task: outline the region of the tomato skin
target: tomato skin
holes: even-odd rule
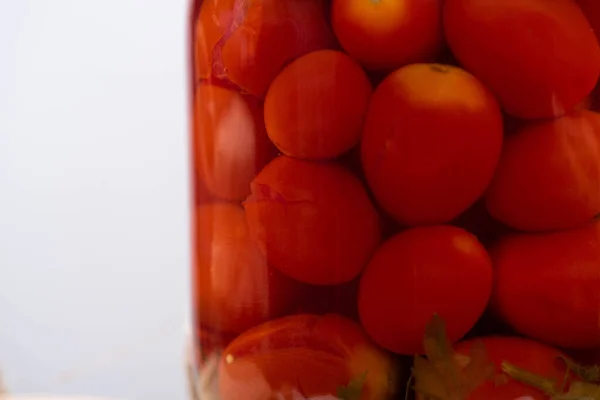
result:
[[[269,136],[283,154],[304,159],[333,159],[348,151],[359,142],[362,132],[362,128],[372,90],[371,85],[365,73],[353,59],[341,52],[330,50],[323,50],[310,53],[299,58],[286,67],[272,82],[265,99],[265,124]]]
[[[358,306],[361,323],[371,338],[382,347],[399,354],[410,355],[423,352],[423,339],[426,325],[435,313],[445,321],[450,341],[455,342],[470,330],[486,308],[492,285],[491,263],[486,251],[473,235],[459,228],[450,226],[432,226],[415,228],[404,231],[391,238],[379,248],[362,274],[359,290]]]
[[[374,70],[390,71],[396,68],[412,63],[433,61],[441,51],[443,45],[442,18],[442,0],[383,0],[376,2],[368,0],[332,0],[332,27],[343,49],[368,68]]]
[[[501,366],[502,362],[508,362],[515,366],[545,377],[556,380],[556,382],[563,382],[566,374],[566,364],[557,357],[566,356],[558,350],[538,342],[524,338],[507,336],[491,336],[468,340],[456,344],[455,349],[456,353],[468,356],[472,345],[479,341],[484,344],[489,361],[496,365],[496,374],[502,374]],[[503,374],[508,379],[506,383],[497,385],[492,381],[486,381],[468,396],[466,400],[513,400],[517,399],[548,400],[549,396],[539,390],[526,385],[512,379],[507,375]],[[570,381],[575,378],[570,374]]]
[[[269,266],[266,259],[252,240],[247,225],[243,208],[236,204],[221,202],[197,206],[196,217],[196,252],[193,284],[194,288],[196,320],[201,324],[223,332],[238,333],[271,319],[292,311],[298,302],[299,284],[286,277],[277,270]]]
[[[494,178],[486,193],[486,205],[492,216],[509,226],[526,231],[540,231],[572,228],[586,223],[600,212],[600,115],[593,112],[583,110],[574,112],[564,117],[554,120],[528,124],[520,128],[512,135],[506,138],[502,156]]]
[[[260,97],[264,95],[269,85],[285,64],[300,56],[319,49],[332,48],[336,46],[335,38],[327,24],[326,13],[326,2],[322,0],[255,0],[251,1],[239,0],[207,0],[208,5],[202,7],[196,32],[196,61],[199,78],[215,77],[231,81],[244,91]],[[302,35],[298,34],[298,27],[302,27]]]
[[[532,338],[564,348],[582,349],[600,347],[600,326],[598,322],[598,314],[600,310],[600,267],[600,222],[593,222],[583,227],[559,232],[532,234],[515,234],[501,239],[490,251],[494,265],[495,283],[492,301],[493,306],[500,316],[517,331]]]
[[[330,285],[346,283],[355,278],[365,266],[379,242],[381,233],[378,215],[360,181],[344,168],[332,163],[314,163],[295,159],[281,155],[265,167],[252,183],[252,193],[244,203],[250,228],[263,252],[271,264],[287,275],[302,282],[317,285]]]
[[[222,400],[258,400],[310,398],[317,398],[312,396],[335,396],[337,388],[345,385],[367,372],[366,379],[360,400],[375,400],[386,399],[392,394],[396,368],[390,356],[375,346],[368,338],[358,324],[335,314],[320,316],[302,314],[283,318],[266,323],[242,334],[231,343],[224,352],[220,367],[220,391]]]
[[[200,85],[196,91],[193,144],[195,149],[195,161],[197,174],[207,189],[217,197],[228,200],[244,200],[250,192],[250,183],[256,175],[276,154],[276,150],[266,134],[262,117],[262,106],[259,102],[244,98],[236,92],[213,85]]]
[[[600,3],[594,0],[575,0],[580,7],[585,15],[596,35],[596,37],[600,39]]]
[[[473,76],[460,68],[433,64],[414,64],[402,68],[389,75],[373,94],[366,121],[361,146],[362,160],[368,183],[380,205],[399,222],[407,226],[448,223],[469,207],[481,196],[492,177],[501,152],[503,136],[502,131],[502,117],[498,104],[489,91]]]
[[[600,73],[600,48],[587,20],[573,0],[451,0],[444,4],[444,23],[446,38],[452,50],[462,65],[485,83],[496,95],[505,111],[512,115],[527,119],[533,119],[560,116],[569,111],[593,90]]]

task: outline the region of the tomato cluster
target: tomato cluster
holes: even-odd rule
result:
[[[203,0],[193,12],[193,101],[192,136],[195,188],[193,307],[202,352],[220,354],[220,399],[249,400],[329,398],[388,399],[399,389],[401,357],[428,354],[424,334],[433,315],[444,320],[448,339],[464,355],[481,338],[498,372],[503,361],[556,380],[565,369],[553,361],[562,349],[573,354],[600,349],[600,195],[600,106],[597,86],[600,74],[600,1],[585,0]],[[483,384],[471,393],[469,400],[548,399],[548,394],[509,377],[505,385]]]

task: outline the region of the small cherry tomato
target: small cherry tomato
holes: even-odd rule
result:
[[[570,230],[547,233],[509,235],[498,242],[489,250],[494,264],[495,281],[492,304],[497,313],[517,331],[532,338],[564,348],[582,349],[600,347],[600,325],[597,320],[600,313],[600,251],[600,222],[594,222],[582,227]]]
[[[361,146],[363,166],[369,185],[382,208],[404,225],[438,224],[450,222],[469,207],[481,196],[492,177],[500,155],[503,137],[502,128],[502,117],[498,104],[489,91],[473,76],[460,68],[435,64],[414,64],[402,68],[388,76],[373,94],[366,121]]]
[[[533,119],[564,115],[593,90],[600,73],[600,48],[589,23],[574,0],[453,0],[444,2],[444,24],[447,41],[462,66],[475,75],[494,92],[505,111],[517,117]]]
[[[432,226],[415,228],[404,231],[391,238],[378,249],[362,275],[359,289],[358,306],[361,323],[371,338],[382,347],[399,354],[410,355],[423,352],[423,341],[426,325],[435,313],[445,321],[449,339],[454,343],[470,330],[485,310],[491,290],[492,282],[491,262],[485,250],[475,237],[462,229],[450,226]]]
[[[531,231],[540,231],[572,228],[586,223],[600,212],[600,114],[584,110],[575,112],[558,119],[527,124],[517,129],[515,133],[506,138],[501,159],[492,182],[486,193],[486,202],[487,208],[492,216],[507,225],[520,230]]]
[[[195,113],[193,122],[194,130],[195,161],[197,173],[207,189],[216,196],[228,200],[244,200],[250,192],[250,183],[261,168],[274,158],[276,151],[265,132],[262,114],[262,107],[258,101],[244,98],[236,92],[213,85],[200,85],[196,92]]]
[[[563,353],[556,349],[529,339],[507,336],[492,336],[473,339],[456,344],[455,351],[464,357],[469,357],[472,346],[478,342],[482,343],[489,360],[495,367],[495,373],[500,376],[498,380],[491,379],[484,382],[469,395],[465,400],[515,400],[519,399],[538,400],[549,400],[549,395],[541,390],[517,381],[502,371],[502,364],[506,362],[520,369],[553,381],[559,386],[566,380],[565,391],[575,378],[572,374],[568,374],[566,364],[558,357],[566,357]]]
[[[196,213],[196,237],[194,277],[193,277],[196,319],[201,325],[223,332],[238,333],[264,322],[272,318],[281,316],[295,309],[298,300],[299,284],[268,265],[265,257],[250,237],[243,208],[236,204],[222,202],[198,206]]]
[[[374,345],[368,338],[358,324],[335,314],[320,316],[302,314],[283,318],[266,323],[242,334],[227,347],[223,355],[220,367],[220,391],[222,400],[309,399],[324,399],[337,398],[338,390],[350,386],[350,382],[355,382],[351,399],[378,400],[390,398],[393,393],[397,372],[396,367],[391,357]]]
[[[286,67],[275,79],[268,90],[265,100],[265,123],[268,135],[283,154],[304,159],[332,159],[346,152],[359,142],[364,120],[372,90],[371,85],[365,73],[357,63],[342,52],[327,50],[321,50],[306,55],[296,60]]]
[[[265,167],[252,183],[252,193],[244,203],[249,226],[268,261],[285,274],[304,283],[319,285],[331,285],[349,282],[357,276],[364,267],[379,243],[381,233],[378,215],[360,181],[344,168],[332,163],[314,163],[295,159],[281,155]]]
[[[332,27],[343,48],[353,57],[358,60],[369,69],[389,71],[408,64],[433,61],[440,53],[443,44],[442,13],[442,0],[332,0]]]

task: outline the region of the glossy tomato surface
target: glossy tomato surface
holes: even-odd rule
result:
[[[379,217],[362,184],[344,168],[332,163],[312,163],[281,155],[266,166],[252,183],[252,193],[244,203],[247,218],[251,232],[270,264],[285,274],[304,283],[319,285],[345,284],[358,276],[379,244],[381,234]]]
[[[481,196],[492,177],[501,152],[502,142],[502,118],[498,104],[487,88],[474,76],[462,69],[453,66],[434,64],[414,64],[402,68],[392,73],[377,87],[370,104],[361,145],[362,161],[369,186],[380,205],[391,215],[405,225],[437,224],[450,222],[469,207]]]
[[[236,400],[301,399],[336,398],[339,389],[347,386],[354,380],[359,379],[363,384],[354,398],[360,400],[377,400],[389,398],[393,393],[398,370],[391,357],[372,343],[357,323],[333,314],[319,316],[301,314],[272,321],[248,331],[234,340],[224,351],[220,368],[220,390],[222,400]]]
[[[459,228],[448,226],[433,226],[409,229],[398,234],[387,241],[379,248],[361,276],[358,301],[360,320],[367,333],[382,347],[398,354],[411,355],[423,352],[423,340],[426,325],[436,313],[445,321],[449,338],[452,342],[457,341],[471,329],[485,309],[492,289],[492,268],[487,252],[474,236]]]
[[[444,3],[444,24],[446,38],[452,51],[462,66],[478,77],[495,93],[504,109],[510,114],[521,118],[532,119],[560,116],[569,111],[592,91],[600,73],[600,47],[588,21],[574,0],[449,0]]]
[[[369,69],[387,72],[411,63],[434,61],[441,51],[443,45],[442,12],[442,0],[333,0],[331,22],[335,33],[343,49]]]
[[[506,139],[500,162],[486,196],[487,207],[491,215],[505,224],[520,230],[533,231],[541,231],[573,228],[589,222],[600,210],[600,114],[586,110],[574,112],[557,119],[525,124]]]
[[[275,79],[268,90],[265,101],[265,122],[268,135],[283,154],[303,159],[333,159],[349,150],[359,142],[366,113],[372,90],[371,85],[364,71],[354,60],[342,52],[322,49],[299,58],[286,67]]]
[[[600,326],[598,319],[600,300],[600,223],[596,221],[580,228],[550,233],[530,234],[517,234],[503,238],[491,250],[495,276],[493,299],[493,305],[500,315],[519,332],[530,337],[561,347],[579,349],[600,347]]]

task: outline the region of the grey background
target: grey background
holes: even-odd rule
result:
[[[188,212],[186,112],[186,0],[0,0],[0,369],[10,390],[16,393],[47,393],[100,395],[119,399],[170,400],[185,399],[186,390],[183,372],[184,333],[188,296]]]

